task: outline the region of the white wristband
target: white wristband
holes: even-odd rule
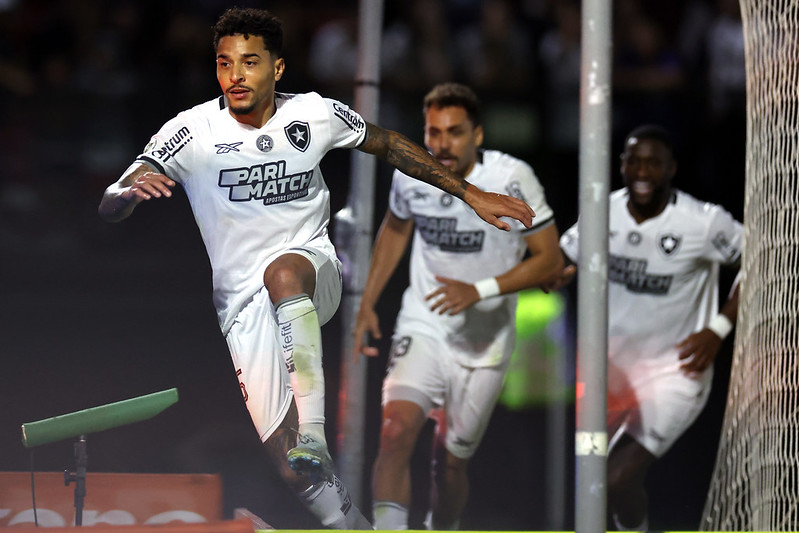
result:
[[[723,340],[728,336],[734,326],[726,315],[720,313],[713,317],[706,327],[712,331]]]
[[[492,277],[483,279],[474,283],[474,286],[477,291],[479,295],[481,300],[491,297],[496,296],[500,294],[500,289],[496,278]]]

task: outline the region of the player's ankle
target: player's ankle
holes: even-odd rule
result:
[[[300,423],[298,430],[300,435],[311,438],[317,442],[327,447],[325,435],[324,423]]]

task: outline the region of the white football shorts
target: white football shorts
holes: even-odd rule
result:
[[[670,362],[641,360],[630,366],[621,367],[609,362],[608,371],[608,412],[607,427],[611,449],[622,433],[627,433],[656,457],[662,457],[696,419],[704,408],[710,393],[713,372],[712,367],[702,374],[690,376],[678,368],[681,362],[675,359]]]
[[[264,442],[270,437],[286,416],[293,399],[288,372],[283,358],[275,311],[266,289],[262,287],[239,312],[225,338],[229,349],[246,405],[260,438]],[[297,253],[309,259],[314,265],[316,272],[316,288],[313,299],[321,326],[333,316],[340,302],[342,285],[341,264],[336,256],[317,248],[305,247],[287,250],[286,253]]]
[[[433,409],[444,408],[447,426],[445,448],[456,457],[466,459],[474,455],[487,427],[502,386],[508,362],[492,367],[467,367],[458,363],[454,352],[442,338],[437,339],[424,333],[404,331],[398,328],[394,336],[390,356],[388,372],[383,384],[383,405],[393,401],[403,400],[415,403],[429,416]]]

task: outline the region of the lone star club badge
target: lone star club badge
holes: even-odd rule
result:
[[[675,254],[680,247],[681,241],[681,237],[671,233],[667,233],[659,236],[657,241],[659,250],[667,257]]]
[[[294,121],[284,128],[285,133],[291,145],[295,147],[298,150],[302,152],[306,151],[310,143],[310,130],[308,122]]]

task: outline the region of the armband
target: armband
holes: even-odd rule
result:
[[[474,283],[474,286],[478,293],[481,300],[491,297],[496,296],[500,294],[500,289],[497,281],[495,277],[491,277],[480,280]]]
[[[706,327],[717,335],[723,340],[728,336],[734,326],[726,315],[720,313],[711,319]]]

